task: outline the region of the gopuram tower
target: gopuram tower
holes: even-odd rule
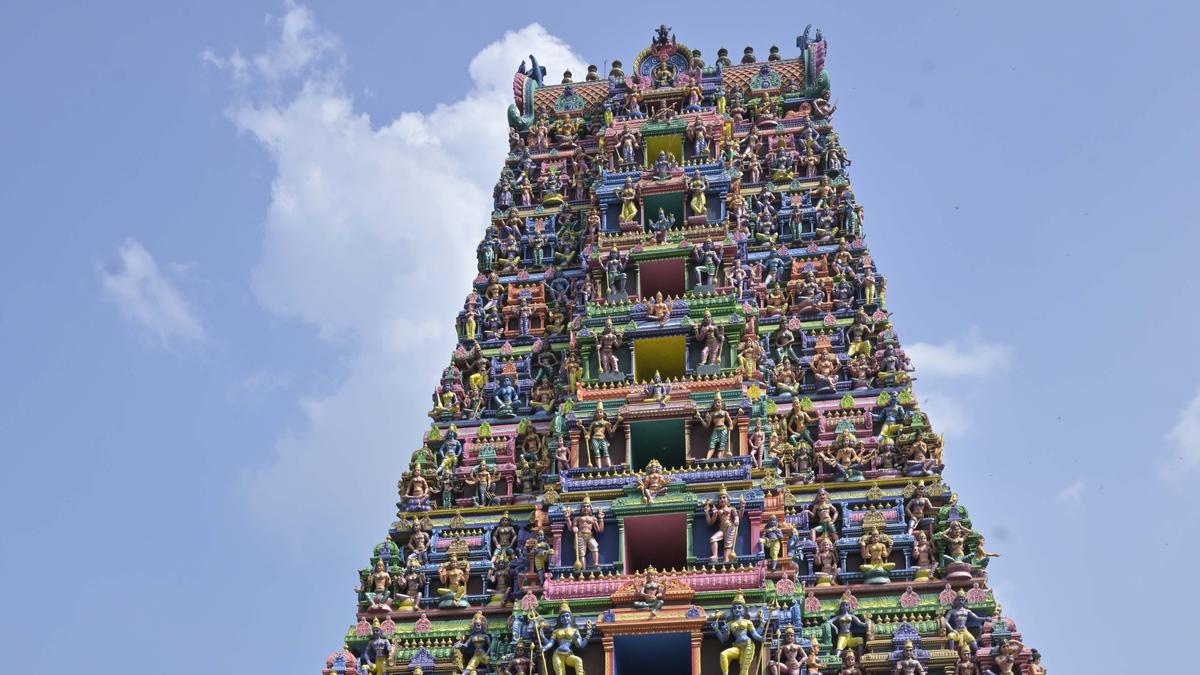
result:
[[[507,159],[499,171],[490,221],[478,247],[478,274],[457,316],[458,343],[434,388],[431,425],[399,481],[398,517],[384,540],[363,554],[354,623],[341,650],[327,658],[324,675],[443,674],[641,675],[928,673],[966,675],[1046,672],[988,586],[989,553],[965,506],[942,479],[944,443],[912,392],[912,369],[886,305],[886,284],[866,246],[863,211],[850,184],[849,157],[833,127],[824,37],[806,28],[790,54],[774,46],[761,58],[748,46],[735,63],[722,48],[710,64],[663,27],[632,61],[554,84],[534,58],[515,74]]]

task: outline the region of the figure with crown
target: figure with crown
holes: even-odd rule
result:
[[[575,536],[576,558],[574,566],[577,570],[587,569],[587,555],[590,551],[593,566],[600,567],[599,546],[595,535],[604,530],[603,509],[594,512],[589,494],[582,503],[579,515],[572,517],[573,513],[569,507],[563,507],[564,518]]]
[[[722,485],[715,504],[710,500],[705,503],[704,510],[707,525],[717,525],[717,531],[710,537],[711,557],[714,562],[718,560],[718,548],[724,541],[724,554],[722,559],[725,563],[736,559],[736,543],[740,521],[744,514],[746,504],[744,495],[740,495],[738,509],[733,507],[726,487]]]
[[[556,623],[551,627],[544,621],[539,619],[537,634],[541,640],[542,653],[553,651],[551,662],[555,675],[565,675],[568,665],[576,675],[585,675],[582,658],[573,653],[573,649],[584,649],[592,635],[593,625],[589,620],[585,625],[585,629],[581,631],[576,627],[569,604],[565,600],[560,606]]]
[[[755,655],[755,641],[762,643],[764,638],[750,617],[743,594],[739,593],[734,597],[727,617],[718,611],[710,621],[719,642],[732,642],[731,646],[720,653],[720,663],[722,675],[729,675],[731,661],[738,661],[740,675],[749,675]]]
[[[456,651],[456,661],[464,662],[461,666],[461,675],[477,675],[486,671],[489,660],[489,652],[492,642],[492,637],[487,631],[487,618],[480,612],[476,612],[471,622],[468,633],[452,646]]]

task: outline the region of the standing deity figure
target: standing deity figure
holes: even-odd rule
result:
[[[758,364],[765,351],[758,337],[753,330],[748,330],[742,334],[737,347],[738,362],[744,378],[748,380],[754,380],[759,375]]]
[[[719,612],[709,621],[720,642],[732,642],[732,646],[720,652],[720,663],[722,675],[729,675],[731,661],[738,661],[739,675],[749,675],[755,655],[755,641],[764,643],[764,636],[759,633],[754,621],[750,619],[744,596],[739,593],[734,597],[727,617]]]
[[[623,341],[623,334],[615,330],[612,319],[608,318],[600,334],[596,336],[595,340],[598,356],[598,362],[601,373],[620,373],[617,351]]]
[[[619,295],[627,293],[626,283],[627,279],[627,274],[626,270],[628,262],[627,257],[620,254],[615,245],[605,257],[603,263],[609,295]]]
[[[692,143],[692,158],[708,157],[710,146],[708,132],[706,127],[698,114],[697,114],[687,128],[686,134],[688,138]],[[693,84],[691,89],[697,92],[700,90]]]
[[[715,505],[710,499],[704,503],[704,512],[706,521],[709,526],[717,525],[716,531],[710,538],[711,558],[714,562],[718,561],[718,548],[723,542],[724,546],[724,553],[720,560],[727,563],[736,559],[736,547],[739,524],[745,510],[745,495],[740,495],[738,509],[732,506],[727,489],[722,485]]]
[[[650,566],[645,571],[641,578],[635,582],[635,591],[633,605],[636,609],[649,610],[651,618],[655,617],[664,604],[664,588],[658,577],[657,572],[654,567]]]
[[[784,533],[778,522],[777,516],[771,514],[760,533],[759,542],[762,552],[768,561],[772,571],[776,570],[779,562],[783,557],[785,538]]]
[[[712,286],[715,282],[722,259],[720,250],[716,248],[711,238],[694,247],[693,256],[695,261],[694,270],[695,286]]]
[[[707,453],[705,459],[712,459],[715,453],[722,457],[732,456],[730,449],[729,437],[733,424],[733,419],[729,412],[724,408],[723,402],[720,392],[716,393],[708,411],[704,416],[697,412],[695,414],[705,428],[712,429]]]
[[[969,645],[960,645],[958,652],[958,659],[954,665],[953,675],[981,675],[981,669],[974,658],[973,653]],[[1035,675],[1031,672],[1030,675]]]
[[[620,425],[622,419],[620,414],[613,420],[609,420],[601,400],[598,405],[589,423],[585,426],[582,421],[576,423],[584,430],[588,447],[588,466],[611,467],[609,435]]]
[[[707,217],[707,199],[706,192],[709,186],[708,180],[700,174],[698,168],[686,185],[691,196],[689,202],[692,216],[703,216]]]
[[[545,582],[545,576],[548,571],[553,549],[550,543],[546,538],[545,530],[538,530],[535,535],[525,541],[525,557],[528,563],[530,571],[535,572],[539,586]]]
[[[839,653],[844,650],[857,648],[865,643],[865,638],[854,635],[856,631],[860,632],[865,636],[868,630],[868,625],[857,615],[852,613],[849,602],[843,599],[838,610],[826,623],[831,627],[835,639],[834,646],[834,651]]]
[[[704,365],[719,366],[721,362],[722,349],[724,344],[724,330],[713,321],[711,311],[706,308],[701,322],[695,327],[694,334],[696,341],[702,345],[699,364]]]
[[[542,652],[552,652],[551,663],[555,675],[564,675],[569,666],[575,675],[585,675],[582,658],[573,653],[573,649],[583,649],[590,639],[594,627],[590,621],[586,622],[584,632],[576,628],[569,604],[564,601],[560,606],[556,622],[552,627],[539,620],[536,633],[541,643]]]
[[[626,223],[636,222],[638,214],[638,209],[637,202],[639,194],[639,187],[633,183],[632,178],[627,178],[619,193],[621,204],[619,215],[619,222]]]
[[[390,640],[383,635],[379,619],[375,618],[372,623],[372,637],[365,647],[361,656],[361,661],[364,667],[363,673],[370,675],[383,675],[386,671],[388,660],[393,650],[393,646]]]
[[[617,139],[617,144],[616,146],[620,164],[634,164],[638,163],[637,152],[641,145],[638,132],[634,130],[629,129],[628,124],[625,124]]]
[[[936,508],[928,497],[923,483],[919,483],[915,486],[912,496],[908,498],[905,508],[905,512],[908,517],[908,527],[910,535],[919,529],[924,531],[927,537],[932,538],[936,512]]]
[[[574,566],[579,571],[588,567],[586,557],[589,552],[592,558],[592,566],[600,567],[600,558],[599,545],[595,535],[604,531],[604,514],[602,508],[593,513],[590,496],[585,496],[579,515],[575,516],[569,507],[563,509],[564,517],[575,537],[576,558]]]
[[[487,631],[487,619],[481,612],[477,612],[472,619],[468,633],[454,644],[453,648],[456,652],[456,661],[462,661],[461,669],[461,675],[475,675],[486,672],[490,661],[489,652],[492,642],[492,637]]]
[[[776,633],[779,643],[773,656],[767,664],[766,671],[769,675],[802,675],[807,657],[807,653],[796,640],[795,629],[789,625],[783,633]]]

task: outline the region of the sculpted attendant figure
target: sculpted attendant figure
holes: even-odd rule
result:
[[[576,560],[574,565],[576,569],[586,569],[587,565],[586,554],[591,553],[593,566],[599,567],[600,563],[599,554],[599,546],[595,534],[604,530],[603,508],[593,514],[590,496],[585,496],[579,515],[572,518],[572,512],[569,507],[563,509],[564,516],[575,536],[576,554]]]
[[[720,457],[727,457],[732,456],[729,447],[729,435],[733,424],[733,420],[729,412],[725,410],[720,392],[717,392],[707,414],[702,417],[698,411],[696,415],[705,427],[712,430],[708,451],[705,458],[710,460],[718,451]]]
[[[393,650],[393,646],[389,639],[384,636],[378,617],[372,623],[372,637],[364,649],[361,658],[365,674],[374,675],[382,675],[386,672],[387,662]]]
[[[487,620],[481,612],[477,612],[472,620],[468,633],[452,646],[457,652],[457,660],[464,661],[462,675],[476,675],[487,671],[487,666],[489,662],[489,650],[493,639],[487,631]]]
[[[689,202],[692,216],[707,216],[707,200],[706,191],[709,186],[708,180],[701,175],[698,169],[694,173],[692,179],[688,181],[688,190],[691,195]]]
[[[724,344],[724,333],[722,328],[716,325],[712,317],[711,311],[706,309],[702,320],[695,328],[695,340],[703,345],[700,356],[701,365],[709,365],[720,366],[722,348]]]
[[[739,524],[745,510],[745,498],[742,494],[739,499],[739,507],[735,509],[731,504],[727,489],[722,485],[716,505],[710,500],[705,503],[704,510],[707,525],[717,525],[717,531],[710,537],[711,557],[714,562],[718,560],[718,547],[724,541],[724,554],[722,558],[722,562],[728,562],[736,559],[736,544]]]
[[[567,668],[571,668],[575,675],[585,675],[582,659],[573,653],[572,649],[583,649],[587,644],[591,636],[593,625],[588,621],[583,632],[576,628],[569,605],[565,601],[560,605],[558,618],[554,626],[549,626],[543,621],[539,622],[537,632],[543,652],[552,652],[551,662],[555,675],[565,675]]]
[[[619,364],[616,351],[622,343],[623,335],[615,330],[611,318],[606,320],[605,327],[596,338],[599,368],[601,373],[619,373]]]
[[[749,613],[743,596],[739,593],[734,599],[727,617],[718,612],[710,621],[719,642],[732,642],[732,646],[720,652],[720,662],[722,675],[729,675],[731,661],[738,661],[740,675],[750,675],[752,663],[755,656],[755,641],[763,643],[764,637],[759,633],[754,621],[749,618]]]
[[[650,611],[651,617],[655,617],[664,604],[664,589],[658,579],[657,572],[654,567],[650,565],[645,572],[641,579],[636,583],[635,598],[632,604],[635,608]]]
[[[776,649],[774,656],[769,662],[766,670],[769,675],[802,675],[804,668],[804,662],[807,657],[807,653],[796,641],[795,629],[789,625],[782,634],[777,634],[779,645]]]
[[[616,420],[609,420],[603,406],[603,402],[599,402],[591,420],[587,426],[583,425],[582,421],[578,422],[579,426],[585,431],[589,450],[589,466],[593,466],[593,460],[596,466],[603,467],[611,466],[608,436],[620,425],[621,417],[618,413]]]
[[[627,178],[625,183],[620,192],[621,206],[619,218],[621,222],[635,222],[638,214],[637,202],[638,194],[638,189],[633,183],[631,178]]]

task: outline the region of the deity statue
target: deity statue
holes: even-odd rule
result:
[[[852,650],[847,650],[841,655],[842,665],[841,669],[838,671],[838,675],[864,675],[863,671],[858,665],[858,661],[856,653]]]
[[[769,288],[761,303],[760,315],[764,318],[776,316],[783,316],[787,314],[789,305],[786,294],[783,291],[779,283],[774,283]]]
[[[1025,647],[1020,641],[1009,638],[1000,638],[996,647],[993,648],[993,662],[995,669],[988,672],[992,675],[1013,675],[1019,657]]]
[[[692,157],[697,158],[708,157],[709,151],[710,141],[706,127],[698,114],[692,120],[688,125],[686,131],[687,138],[692,142]],[[693,83],[693,88],[698,92],[699,88]]]
[[[720,366],[724,342],[724,329],[715,323],[710,310],[706,309],[701,321],[694,330],[695,340],[702,345],[700,357],[700,365]]]
[[[498,476],[494,474],[487,462],[482,462],[474,467],[470,476],[464,480],[469,485],[475,486],[475,493],[473,500],[474,506],[492,506],[499,503],[499,498],[495,493],[495,484]]]
[[[420,463],[416,463],[407,479],[402,479],[400,484],[403,508],[404,511],[430,511],[433,507],[429,502],[430,492],[428,482],[424,477]]]
[[[665,493],[670,478],[664,473],[662,465],[657,459],[652,459],[647,465],[644,473],[636,478],[637,484],[645,504],[653,503],[655,498]]]
[[[538,529],[534,536],[525,541],[525,556],[531,570],[536,574],[539,586],[544,583],[546,574],[549,569],[549,564],[554,550],[547,538],[545,529]]]
[[[709,526],[717,525],[716,531],[710,538],[711,558],[714,562],[718,562],[718,548],[724,542],[724,553],[720,560],[724,562],[730,562],[736,560],[736,548],[739,523],[745,512],[745,494],[739,496],[739,505],[737,509],[731,505],[729,495],[724,485],[722,485],[715,504],[709,499],[704,504],[704,512],[706,521]]]
[[[818,393],[826,393],[836,391],[841,369],[841,363],[837,356],[831,352],[828,346],[818,345],[816,355],[810,360],[809,367],[816,384]]]
[[[824,533],[815,538],[816,547],[813,556],[813,566],[818,586],[830,586],[837,582],[840,570],[840,563],[838,553],[832,536]]]
[[[665,326],[671,318],[671,305],[664,300],[662,292],[660,291],[655,294],[653,301],[646,304],[646,317],[658,321],[660,326]]]
[[[543,653],[553,650],[552,665],[555,675],[564,675],[569,666],[575,675],[585,675],[582,659],[573,653],[573,649],[583,649],[590,639],[594,627],[590,621],[586,622],[584,632],[576,628],[569,605],[564,601],[560,606],[556,623],[552,628],[541,621],[538,625],[537,632]]]
[[[390,640],[383,635],[382,629],[378,617],[372,621],[372,636],[364,649],[360,659],[363,666],[363,674],[368,675],[385,675],[388,660],[393,650],[393,646]]]
[[[722,259],[720,250],[716,248],[712,240],[708,239],[702,244],[698,244],[694,247],[693,254],[695,262],[693,270],[694,274],[695,286],[706,287],[714,284]]]
[[[533,662],[529,654],[529,647],[524,639],[519,639],[515,642],[513,656],[509,659],[508,663],[501,666],[501,670],[497,672],[501,675],[531,675],[534,671]]]
[[[743,332],[737,345],[738,363],[744,378],[751,381],[758,376],[758,363],[765,351],[753,329]]]
[[[390,605],[392,598],[392,586],[393,580],[386,568],[386,564],[383,559],[378,559],[375,564],[373,570],[365,576],[365,583],[355,588],[355,592],[366,595],[374,608],[390,609]]]
[[[857,615],[852,613],[849,602],[843,599],[837,611],[826,623],[831,627],[834,638],[834,650],[839,653],[845,650],[858,648],[865,643],[865,638],[854,634],[859,631],[864,637],[868,631],[868,625]]]
[[[687,186],[690,196],[689,205],[692,216],[707,216],[707,199],[706,192],[709,186],[709,182],[707,178],[703,177],[697,168],[693,175],[693,178],[688,181]]]
[[[496,416],[500,418],[510,418],[515,416],[514,405],[519,403],[519,393],[517,389],[513,384],[512,378],[508,376],[504,376],[501,380],[500,386],[496,390],[493,398],[493,402],[496,410]]]
[[[513,525],[509,514],[506,510],[502,515],[498,524],[492,531],[490,541],[494,553],[503,553],[511,557],[515,554],[514,548],[518,538],[518,534],[517,530]]]
[[[950,608],[942,619],[947,631],[948,648],[957,650],[964,645],[974,650],[977,640],[968,627],[973,624],[978,625],[983,622],[983,618],[966,608],[966,593],[960,589]]]
[[[622,418],[620,414],[613,420],[609,420],[604,408],[603,401],[600,401],[589,423],[585,426],[582,421],[577,422],[580,428],[584,430],[589,451],[588,467],[592,466],[607,467],[612,466],[609,450],[609,437],[620,425]]]
[[[453,645],[453,649],[457,651],[456,660],[465,660],[461,670],[462,675],[476,675],[487,672],[487,666],[489,662],[489,652],[493,638],[487,631],[487,619],[481,612],[477,612],[472,619],[468,633]]]
[[[767,675],[803,675],[807,653],[800,644],[796,642],[796,636],[795,629],[789,625],[781,634],[777,632],[777,638],[779,642],[772,657],[767,664],[766,669]]]
[[[439,567],[438,573],[439,579],[444,586],[436,589],[438,596],[438,607],[442,609],[453,608],[463,608],[471,606],[465,598],[467,591],[467,581],[469,573],[469,564],[465,561],[460,561],[456,553],[451,553],[449,559]]]
[[[733,425],[733,418],[724,407],[720,392],[716,393],[707,413],[703,416],[698,412],[694,413],[704,427],[711,430],[711,434],[706,459],[710,459],[716,454],[721,457],[727,457],[732,456],[729,441],[729,435]],[[740,414],[740,410],[736,412]]]
[[[513,580],[515,572],[511,565],[512,557],[506,551],[498,551],[491,559],[492,567],[487,573],[486,578],[492,585],[492,590],[487,606],[507,606],[511,604],[510,596],[514,585]]]
[[[958,653],[958,658],[954,665],[953,671],[954,675],[982,675],[981,670],[975,659],[972,651],[969,645],[964,644],[959,646]]]
[[[732,646],[720,652],[720,662],[722,675],[729,675],[731,661],[738,661],[740,675],[750,675],[752,663],[755,656],[755,641],[764,643],[764,636],[759,633],[754,621],[750,617],[743,595],[739,593],[734,597],[727,617],[718,611],[709,621],[720,642],[732,642]]]
[[[918,483],[914,488],[912,496],[908,498],[905,509],[905,513],[908,517],[909,533],[913,533],[918,529],[923,529],[928,537],[932,537],[936,508],[928,497],[923,483]]]
[[[402,578],[404,583],[404,593],[397,594],[396,598],[398,603],[395,609],[399,611],[412,611],[420,608],[425,582],[425,577],[422,567],[422,561],[418,554],[412,553],[407,558]]]
[[[642,576],[635,584],[633,607],[643,610],[649,610],[651,618],[655,617],[664,604],[664,589],[658,578],[657,572],[654,567],[650,566],[645,571]]]
[[[765,525],[760,532],[759,543],[762,552],[766,558],[772,571],[776,570],[780,560],[784,558],[784,551],[785,535],[779,524],[777,516],[770,514]]]
[[[863,563],[859,566],[864,575],[864,583],[890,583],[890,571],[895,568],[895,563],[887,561],[892,551],[893,542],[889,536],[880,532],[877,527],[872,527],[865,536],[860,538],[860,551]]]
[[[606,319],[605,327],[595,339],[600,373],[620,373],[616,350],[620,347],[623,339],[623,333],[616,331],[611,318]]]
[[[641,188],[633,183],[632,178],[627,177],[624,185],[619,193],[621,204],[619,215],[619,221],[622,223],[635,223],[638,215],[638,207],[637,202]]]
[[[913,581],[920,581],[930,579],[938,565],[936,553],[924,530],[916,530],[913,534],[914,540],[912,556],[912,562],[914,569]]]
[[[913,644],[911,640],[906,640],[903,646],[901,656],[896,662],[894,669],[895,675],[925,675],[926,671],[918,659],[916,658]]]
[[[563,511],[564,517],[575,537],[576,560],[574,565],[577,570],[587,569],[587,555],[590,551],[592,558],[592,566],[600,567],[600,558],[599,545],[595,535],[604,531],[604,516],[603,509],[599,509],[593,514],[590,496],[585,496],[579,515],[573,517],[573,513],[569,507],[564,507]]]
[[[656,218],[647,225],[653,233],[653,238],[655,242],[661,244],[665,242],[669,230],[673,227],[675,220],[675,214],[666,214],[663,208],[660,208]]]
[[[838,536],[837,522],[839,518],[838,508],[831,502],[828,492],[822,487],[816,491],[813,501],[807,510],[810,524],[815,523],[811,529],[813,540],[820,534],[827,534],[834,538]]]

